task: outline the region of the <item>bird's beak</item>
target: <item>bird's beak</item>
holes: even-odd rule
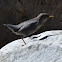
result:
[[[51,17],[55,17],[52,15],[48,16]]]

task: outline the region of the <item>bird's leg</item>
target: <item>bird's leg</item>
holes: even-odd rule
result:
[[[25,40],[24,42],[23,38],[22,37],[22,39],[23,41],[26,46]],[[22,46],[24,46],[23,44]]]
[[[24,40],[23,39],[22,37],[23,42],[26,44]]]

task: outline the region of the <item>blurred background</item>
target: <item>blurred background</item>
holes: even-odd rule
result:
[[[33,34],[37,34],[45,31],[52,30],[61,30],[62,28],[62,0],[0,0],[0,49],[2,47],[8,43],[9,43],[14,40],[22,38],[19,36],[17,36],[10,31],[7,27],[3,26],[3,24],[18,24],[29,19],[33,18],[42,12],[45,12],[51,14],[55,16],[54,18],[48,20],[36,33]]]

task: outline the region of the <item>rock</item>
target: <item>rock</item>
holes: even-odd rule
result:
[[[27,44],[24,46],[20,46],[23,44],[24,44],[22,40],[20,39],[14,41],[6,45],[0,49],[0,62],[62,62],[62,31],[58,30],[56,31],[48,31],[43,33],[37,34],[39,35],[34,35],[30,37],[24,38],[24,40],[25,40]],[[39,40],[44,37],[47,36],[48,36],[48,37],[42,40]]]

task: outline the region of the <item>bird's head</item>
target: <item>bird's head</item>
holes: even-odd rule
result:
[[[35,18],[40,18],[44,19],[54,17],[53,15],[49,15],[49,13],[41,13]]]
[[[38,18],[41,22],[45,21],[49,18],[55,17],[53,15],[49,15],[49,13],[41,13],[35,18]]]

